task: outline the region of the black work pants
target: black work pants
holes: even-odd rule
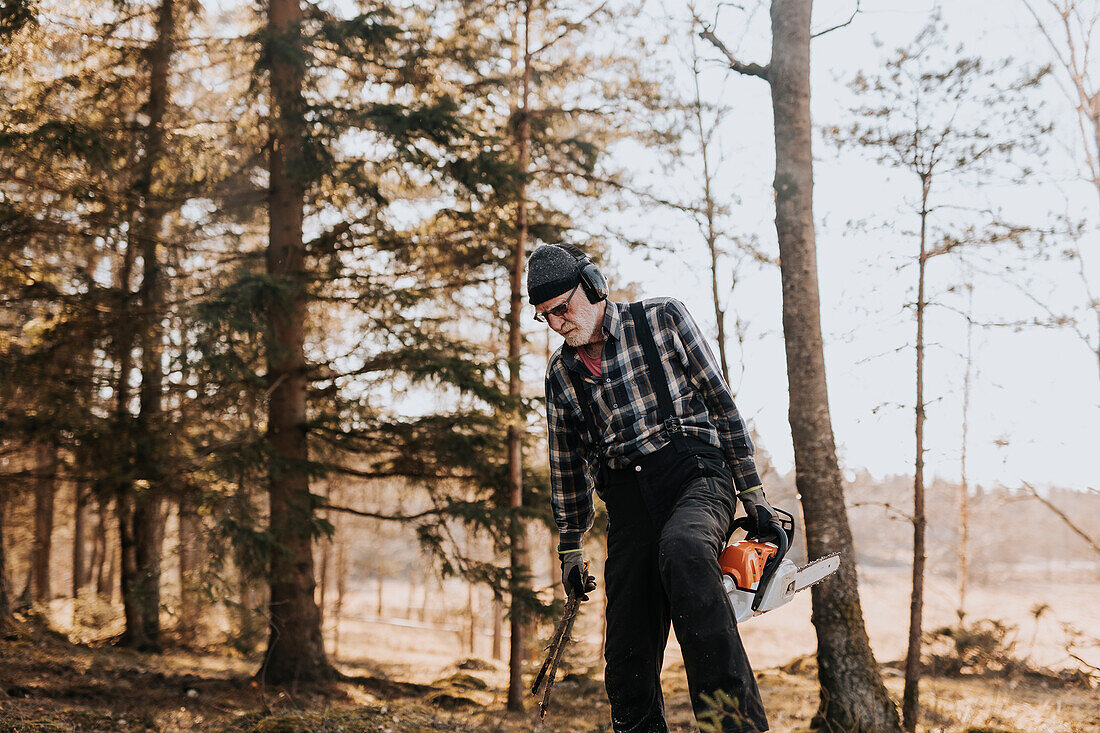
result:
[[[737,503],[731,479],[720,456],[677,451],[670,445],[624,469],[605,471],[602,494],[609,512],[608,555],[605,567],[607,614],[605,683],[611,707],[613,729],[618,733],[661,733],[667,731],[660,681],[662,661],[671,622],[682,650],[693,710],[698,720],[714,713],[715,708],[702,698],[723,691],[734,703],[721,707],[723,733],[752,733],[769,730],[760,694],[738,632],[733,612],[724,591],[717,559],[731,532]]]

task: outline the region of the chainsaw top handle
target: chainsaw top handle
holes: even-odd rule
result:
[[[780,508],[774,506],[772,507],[779,516],[768,524],[766,528],[757,528],[755,519],[748,516],[738,517],[733,524],[733,530],[742,529],[746,531],[746,539],[751,540],[772,542],[780,548],[776,556],[778,562],[782,560],[794,539],[794,519],[792,514]]]

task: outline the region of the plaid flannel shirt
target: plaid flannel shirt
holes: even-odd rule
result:
[[[591,527],[593,519],[592,492],[597,488],[601,460],[610,468],[623,468],[636,458],[652,453],[670,443],[658,420],[657,398],[645,368],[644,355],[627,304],[608,301],[602,325],[606,341],[602,356],[603,375],[597,380],[581,361],[575,348],[564,344],[550,359],[545,382],[551,483],[551,504],[560,535],[559,552],[580,549],[582,534]],[[753,444],[706,339],[684,305],[673,298],[645,299],[645,310],[668,379],[676,417],[681,418],[684,434],[721,448],[730,466],[738,492],[761,485],[753,458]],[[567,369],[580,373],[597,425],[599,437],[592,436]]]

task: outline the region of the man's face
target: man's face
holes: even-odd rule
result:
[[[573,297],[567,292],[535,306],[536,312],[545,312],[568,302],[568,308],[562,316],[546,313],[546,321],[551,328],[564,337],[567,344],[576,348],[594,341],[602,326],[600,305],[591,303],[582,290],[578,288]]]

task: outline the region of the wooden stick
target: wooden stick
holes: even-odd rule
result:
[[[560,650],[564,645],[579,607],[579,602],[574,596],[570,596],[566,603],[563,615],[556,628],[551,641],[547,648],[547,656],[532,686],[532,694],[537,694],[547,673],[554,664],[556,659],[560,659]]]
[[[548,708],[551,692],[555,681],[557,669],[571,636],[571,632],[576,618],[576,611],[580,603],[574,603],[573,613],[566,613],[563,619],[566,624],[559,643],[554,655],[554,659],[550,666],[546,687],[540,705],[540,720],[543,719]]]

